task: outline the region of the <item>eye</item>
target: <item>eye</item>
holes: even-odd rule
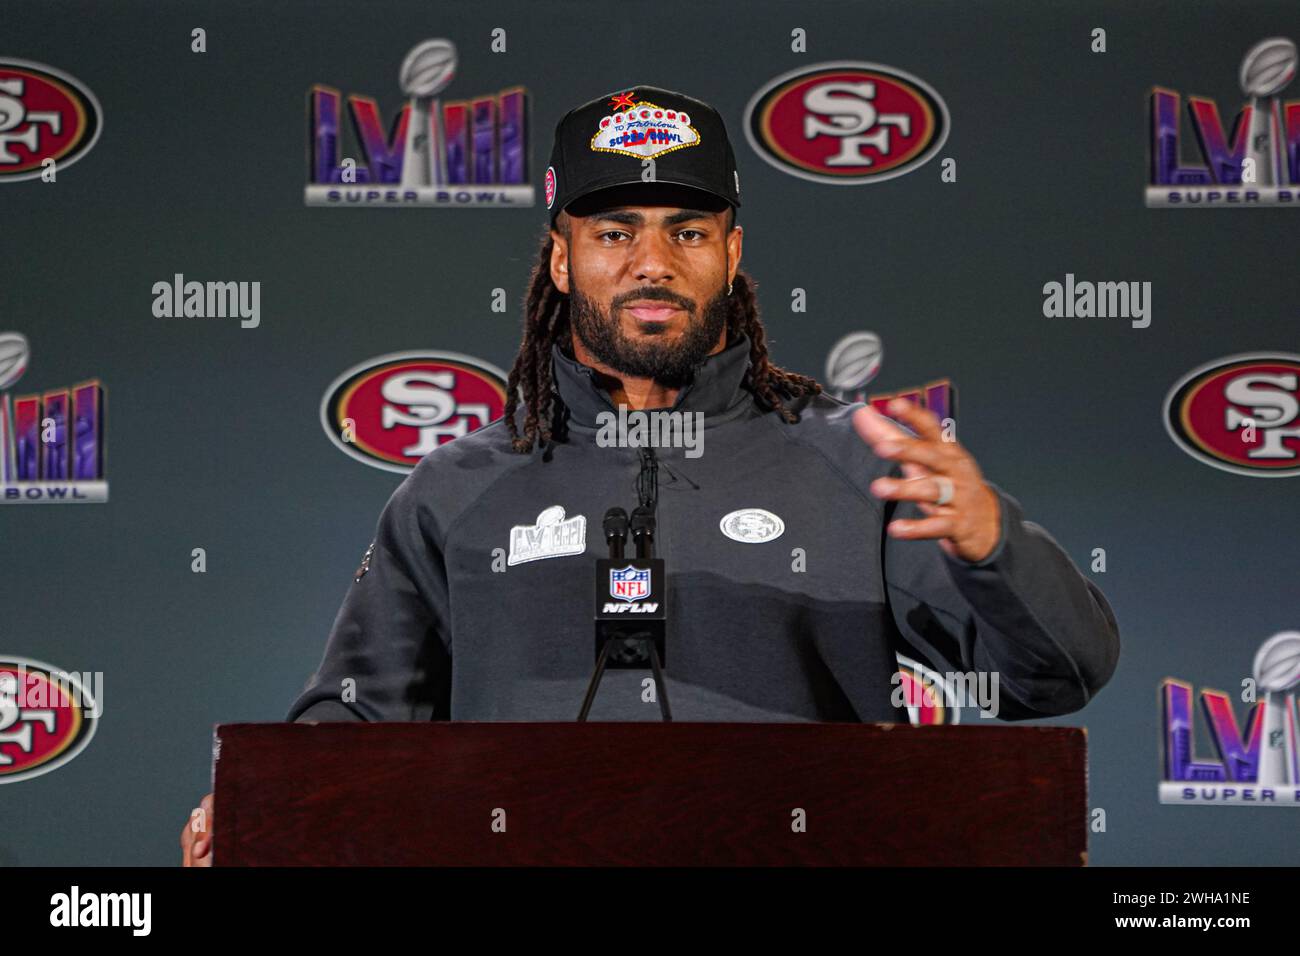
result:
[[[687,238],[687,241],[695,241],[688,238],[688,234],[696,239],[700,239],[704,238],[704,233],[698,230],[692,229],[685,229],[678,233],[678,237]]]
[[[603,241],[609,241],[608,237],[613,236],[627,236],[628,234],[620,230],[608,230],[597,234],[597,238]]]

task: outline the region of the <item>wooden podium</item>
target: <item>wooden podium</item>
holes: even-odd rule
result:
[[[215,866],[352,865],[559,866],[580,865],[708,866],[713,865],[1085,865],[1087,847],[1086,734],[1080,727],[924,726],[838,723],[331,723],[220,724],[214,740]]]

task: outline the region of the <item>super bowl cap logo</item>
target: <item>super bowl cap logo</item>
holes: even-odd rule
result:
[[[47,168],[47,161],[53,161],[60,172],[88,153],[98,140],[102,127],[102,116],[99,104],[89,89],[70,75],[43,64],[0,57],[0,182],[11,182],[39,178]]]
[[[757,508],[744,508],[732,512],[721,518],[720,529],[725,536],[735,541],[743,543],[763,543],[774,540],[782,535],[785,529],[785,525],[782,519],[772,512]]]
[[[946,140],[950,123],[946,106],[935,90],[919,78],[892,67],[857,61],[836,61],[800,68],[775,77],[756,92],[746,107],[744,130],[751,147],[764,161],[788,174],[820,183],[858,185],[886,180],[914,171],[934,156]]]
[[[629,93],[614,98],[616,103],[627,103],[627,108],[601,118],[598,123],[598,130],[591,138],[590,147],[593,152],[607,152],[642,158],[650,158],[700,144],[700,134],[690,123],[690,116],[685,112],[664,108],[648,101],[629,102],[633,94]]]

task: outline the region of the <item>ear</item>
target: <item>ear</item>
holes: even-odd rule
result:
[[[728,270],[727,281],[729,286],[734,281],[741,259],[743,248],[743,228],[735,225],[726,237]]]
[[[553,243],[550,260],[550,272],[552,281],[557,290],[567,295],[570,291],[569,274],[569,259],[568,240],[557,230],[552,229],[550,233]]]

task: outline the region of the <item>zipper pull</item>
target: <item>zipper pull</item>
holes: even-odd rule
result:
[[[641,466],[637,481],[637,491],[640,504],[652,511],[657,507],[658,487],[658,460],[652,447],[648,446],[639,450]]]

